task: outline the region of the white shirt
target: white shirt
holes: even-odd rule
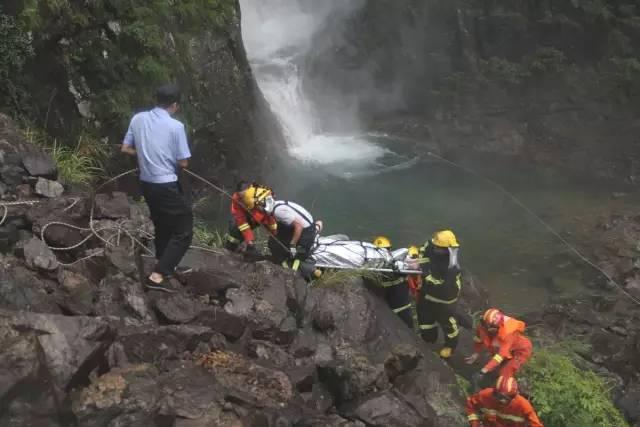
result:
[[[305,229],[313,224],[313,218],[309,212],[301,206],[292,202],[276,201],[274,207],[273,214],[277,222],[277,223],[289,226],[293,225],[294,221],[298,221]]]

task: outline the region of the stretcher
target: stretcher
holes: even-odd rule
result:
[[[414,265],[408,264],[405,261],[408,252],[407,248],[401,248],[391,251],[385,248],[380,248],[369,242],[350,240],[344,235],[318,236],[308,259],[316,268],[365,270],[394,273],[419,274]]]

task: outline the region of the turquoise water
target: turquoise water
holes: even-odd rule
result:
[[[269,179],[279,198],[293,200],[305,206],[315,217],[324,221],[324,234],[345,233],[354,239],[369,240],[379,234],[389,236],[396,247],[424,243],[434,230],[448,228],[455,231],[461,243],[461,262],[490,292],[495,302],[509,310],[520,311],[535,308],[553,296],[579,293],[585,290],[586,281],[597,280],[597,274],[587,268],[538,222],[505,195],[482,179],[429,157],[419,158],[410,148],[395,141],[372,138],[376,142],[395,149],[372,163],[364,164],[352,161],[319,165],[294,160],[275,171]],[[615,199],[610,195],[621,188],[566,176],[490,156],[462,160],[464,165],[501,184],[571,241],[571,234],[589,226],[596,216],[633,204],[632,197]]]

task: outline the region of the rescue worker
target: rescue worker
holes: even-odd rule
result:
[[[516,380],[512,377],[499,376],[495,387],[484,389],[468,398],[466,404],[467,418],[471,427],[489,426],[502,427],[544,427],[531,404],[524,396],[519,394]]]
[[[420,333],[424,341],[430,343],[436,343],[438,336],[438,325],[442,328],[444,335],[444,344],[439,353],[442,358],[446,359],[450,357],[456,348],[458,341],[459,329],[455,314],[456,307],[460,293],[462,280],[458,259],[459,244],[454,233],[450,230],[444,230],[434,233],[431,240],[424,245],[421,251],[423,259],[419,261],[422,267],[422,284],[417,305],[419,328]]]
[[[531,356],[532,348],[531,342],[524,334],[526,324],[519,320],[505,315],[499,310],[493,307],[485,312],[477,327],[474,339],[474,353],[465,359],[467,364],[475,363],[481,351],[486,350],[493,356],[478,373],[474,374],[474,381],[477,385],[483,380],[485,375],[499,368],[499,375],[506,377],[512,377]]]
[[[241,181],[232,196],[231,210],[232,220],[230,224],[228,233],[225,237],[225,248],[229,250],[249,253],[253,253],[257,252],[254,244],[255,238],[253,230],[262,225],[266,227],[270,233],[274,234],[278,228],[274,217],[266,214],[262,211],[256,209],[254,204],[250,207],[244,203],[242,198],[246,191],[251,193],[246,199],[250,202],[255,201],[258,192],[257,198],[266,197],[270,189],[255,183],[250,185],[246,181]]]
[[[381,286],[383,290],[383,297],[393,312],[398,315],[403,322],[411,329],[413,329],[413,319],[411,311],[411,305],[409,295],[409,289],[406,276],[394,273],[386,273],[382,275]],[[392,248],[391,240],[384,236],[378,236],[373,240],[373,244],[379,249],[383,249],[390,252]]]
[[[243,193],[243,200],[246,206],[254,207],[265,214],[272,217],[277,224],[276,233],[269,238],[268,245],[273,261],[286,267],[290,267],[294,270],[298,270],[300,263],[310,255],[318,229],[321,228],[321,222],[314,223],[313,217],[306,209],[294,202],[279,200],[274,200],[272,191],[268,189],[264,191],[253,191],[249,189]]]

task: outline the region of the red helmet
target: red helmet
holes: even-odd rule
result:
[[[500,310],[495,308],[491,308],[486,311],[483,316],[483,320],[486,325],[492,327],[499,327],[502,325],[504,318],[504,314]]]
[[[514,377],[510,377],[500,376],[496,382],[495,391],[500,394],[511,398],[515,397],[518,393],[518,386],[517,382]]]

